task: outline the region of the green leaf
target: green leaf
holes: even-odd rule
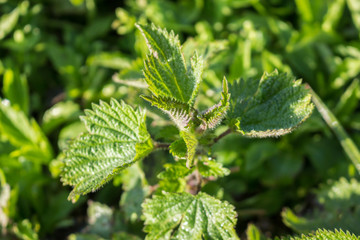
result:
[[[62,124],[68,121],[70,121],[76,119],[80,114],[80,109],[79,105],[71,101],[67,101],[65,102],[61,102],[57,103],[50,108],[44,113],[42,121],[42,128],[44,132],[49,133]]]
[[[183,178],[188,175],[192,173],[194,169],[188,169],[186,166],[186,161],[184,160],[179,160],[178,162],[166,164],[164,165],[165,171],[159,173],[157,177],[160,179],[166,179],[175,180],[179,178]]]
[[[216,240],[225,239],[238,239],[234,227],[236,223],[236,213],[233,206],[226,202],[222,202],[204,193],[201,192],[195,196],[188,193],[180,193],[182,194],[171,193],[160,196],[155,196],[151,199],[146,200],[143,205],[145,220],[145,230],[148,234],[146,240],[157,239],[184,239],[191,240],[212,239]]]
[[[0,40],[7,36],[15,27],[18,21],[19,16],[22,10],[28,7],[29,3],[30,2],[25,1],[19,5],[11,12],[7,14],[2,14],[1,18],[0,19]]]
[[[125,214],[125,218],[127,221],[134,222],[140,219],[140,217],[142,214],[141,210],[141,205],[145,198],[149,193],[149,188],[143,171],[139,165],[139,162],[138,162],[123,171],[121,176],[123,184],[123,189],[124,191],[121,196],[120,205]]]
[[[130,68],[131,66],[131,59],[130,59],[119,52],[102,52],[98,53],[88,57],[86,61],[86,64],[92,66],[97,66],[114,69],[117,70]]]
[[[49,162],[52,158],[52,149],[46,137],[38,125],[34,120],[29,120],[23,112],[15,109],[11,106],[9,101],[0,99],[0,131],[1,135],[17,148],[11,153],[12,157],[22,156],[26,158],[35,162]]]
[[[16,146],[20,146],[24,144],[30,144],[36,142],[36,135],[33,130],[30,122],[26,116],[22,111],[14,109],[10,104],[10,102],[6,100],[1,100],[0,105],[0,120],[1,122],[0,126],[1,134],[6,136],[12,144]]]
[[[149,26],[145,25],[136,25],[143,35],[145,39],[150,52],[145,61],[145,68],[144,73],[146,82],[149,86],[149,89],[155,96],[159,96],[173,98],[183,103],[193,104],[198,91],[200,81],[203,67],[203,60],[195,53],[191,60],[191,66],[187,68],[178,37],[172,30],[169,34],[165,29],[158,28],[154,25]]]
[[[225,117],[230,105],[229,100],[230,102],[230,95],[228,91],[228,83],[225,77],[224,76],[223,83],[223,90],[221,94],[221,101],[207,110],[202,114],[199,117],[202,122],[200,126],[200,128],[204,130],[208,129],[212,129],[216,127],[217,125],[221,123],[222,119]]]
[[[313,105],[311,102],[311,96],[301,83],[301,79],[296,81],[285,73],[280,74],[276,71],[269,74],[265,72],[260,80],[250,79],[237,81],[231,85],[229,91],[232,97],[230,103],[230,110],[228,116],[231,127],[235,128],[239,132],[250,137],[268,137],[279,136],[290,132],[305,120],[311,113],[313,109]]]
[[[173,98],[169,97],[164,97],[158,96],[160,97],[153,96],[149,97],[147,96],[142,96],[142,98],[149,102],[154,106],[155,106],[163,111],[168,114],[180,130],[184,130],[188,126],[194,115],[195,110],[193,109],[186,103],[181,102]]]
[[[138,160],[144,157],[152,150],[153,146],[150,136],[146,129],[145,116],[145,112],[141,110],[135,110],[123,102],[120,103],[113,98],[109,104],[100,101],[100,105],[93,104],[93,110],[86,110],[85,115],[82,119],[86,126],[88,133],[81,136],[73,142],[65,153],[65,165],[62,175],[62,180],[65,184],[74,186],[73,191],[69,194],[69,199],[75,200],[80,194],[85,194],[98,189],[124,168],[128,167]]]
[[[315,209],[311,212],[302,217],[297,216],[289,209],[285,209],[282,213],[282,217],[285,224],[289,227],[299,232],[304,233],[310,232],[319,228],[331,229],[335,229],[335,228],[349,231],[355,234],[360,234],[359,224],[360,214],[360,183],[355,179],[348,180],[342,177],[340,180],[323,186],[317,191],[316,196],[318,201],[321,205],[321,207]]]
[[[38,240],[39,238],[37,232],[38,231],[40,226],[37,223],[36,226],[31,225],[33,224],[27,219],[24,219],[13,227],[13,232],[19,239],[34,240]]]
[[[173,179],[168,179],[160,180],[159,182],[159,186],[156,191],[155,193],[159,195],[165,194],[168,193],[180,193],[185,191],[185,189],[187,186],[186,180],[180,178],[175,180]]]
[[[114,210],[105,204],[102,204],[98,202],[89,201],[88,204],[87,214],[88,216],[88,229],[89,233],[96,234],[101,235],[99,236],[107,237],[111,234],[113,221]]]
[[[4,174],[2,170],[0,168],[0,231],[5,230],[9,222],[9,209],[11,194],[11,190],[10,185],[6,183],[5,175]]]
[[[4,74],[3,81],[3,92],[5,97],[12,103],[13,107],[23,111],[26,114],[28,114],[29,106],[29,99],[28,86],[27,81],[25,75],[20,75],[12,70],[11,69],[7,69]]]
[[[360,237],[356,236],[353,234],[347,231],[345,232],[341,229],[339,230],[335,229],[335,231],[332,231],[323,229],[319,229],[314,233],[306,235],[302,235],[299,237],[295,236],[295,237],[284,238],[286,239],[295,240],[359,240],[360,238]]]
[[[178,139],[171,144],[169,148],[169,152],[173,155],[175,159],[179,158],[180,159],[185,159],[186,157],[187,151],[187,147],[185,141],[182,139]]]
[[[329,5],[328,10],[324,18],[322,25],[322,29],[323,29],[326,31],[336,31],[336,28],[343,14],[343,10],[345,6],[345,0],[334,0],[336,1],[332,1]]]
[[[248,240],[267,240],[267,239],[260,231],[255,225],[251,224],[249,224],[247,229],[246,232]]]
[[[198,144],[198,141],[196,136],[193,132],[187,131],[181,131],[180,134],[186,145],[187,150],[186,157],[187,160],[186,165],[189,169],[190,168],[194,165],[195,162],[194,159],[196,151],[196,148]]]
[[[200,173],[203,177],[221,177],[226,176],[230,174],[230,170],[226,168],[224,168],[222,164],[215,161],[207,160],[203,160],[205,161],[200,161],[198,165],[198,169]]]
[[[347,0],[347,4],[349,9],[350,10],[354,25],[355,25],[360,35],[360,4],[355,0]]]

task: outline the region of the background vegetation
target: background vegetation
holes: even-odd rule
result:
[[[147,91],[142,80],[143,59],[147,51],[144,40],[133,24],[152,22],[179,34],[187,58],[196,48],[208,63],[197,104],[200,109],[205,109],[219,100],[222,76],[227,75],[230,83],[239,78],[260,77],[264,71],[272,72],[275,68],[292,74],[308,83],[335,115],[358,147],[360,143],[359,79],[360,73],[360,3],[356,0],[194,0],[141,0],[115,1],[93,0],[34,0],[30,1],[0,0],[0,80],[1,91],[0,114],[0,225],[2,239],[65,239],[71,234],[70,239],[140,239],[144,237],[140,205],[146,195],[156,190],[157,174],[163,170],[162,165],[173,158],[166,151],[158,151],[120,175],[98,192],[82,197],[75,205],[67,200],[70,189],[61,185],[59,178],[63,158],[61,151],[67,148],[69,140],[79,135],[84,129],[78,118],[84,109],[100,99],[107,101],[112,97],[125,100],[129,104],[148,108],[148,130],[157,139],[167,139],[169,132],[176,131],[165,116],[159,117],[151,112],[159,113],[137,96]],[[295,233],[306,233],[321,227],[329,229],[339,228],[360,235],[360,186],[358,173],[329,127],[317,111],[295,132],[284,137],[273,139],[253,139],[231,134],[213,146],[217,160],[233,171],[229,176],[205,184],[203,191],[233,204],[238,214],[237,233],[243,237],[248,224],[253,223],[269,237]]]

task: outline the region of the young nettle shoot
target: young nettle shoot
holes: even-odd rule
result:
[[[141,97],[168,115],[178,129],[179,137],[169,145],[159,143],[154,141],[147,130],[145,109],[135,109],[124,102],[113,99],[108,103],[93,104],[92,110],[86,110],[82,119],[88,131],[71,143],[65,154],[64,166],[61,180],[64,184],[74,186],[69,198],[75,202],[79,196],[95,191],[122,171],[148,155],[159,146],[171,153],[177,161],[165,164],[165,170],[158,175],[159,179],[168,186],[159,191],[153,192],[153,196],[142,203],[147,239],[239,239],[234,229],[237,215],[233,206],[225,201],[221,201],[201,191],[202,180],[211,177],[223,177],[231,172],[215,160],[209,160],[204,152],[198,149],[208,149],[228,133],[242,134],[247,137],[277,137],[291,132],[311,114],[313,107],[310,94],[301,83],[285,73],[274,72],[265,74],[259,79],[239,79],[230,84],[224,76],[220,102],[202,112],[195,108],[195,104],[202,78],[203,69],[205,65],[201,57],[195,52],[189,62],[185,61],[178,36],[171,32],[152,25],[136,25],[146,40],[149,52],[144,62],[144,77],[151,94]],[[203,136],[221,125],[229,127],[227,131],[206,141],[202,141]],[[196,178],[196,191],[192,190],[191,181],[185,181],[192,177]]]

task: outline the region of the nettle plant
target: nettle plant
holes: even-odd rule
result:
[[[68,198],[76,202],[80,195],[95,191],[121,172],[156,149],[169,150],[176,162],[164,164],[165,170],[157,175],[166,186],[142,203],[142,211],[145,221],[146,239],[239,239],[234,228],[237,215],[232,205],[225,201],[221,201],[201,191],[204,180],[227,176],[231,172],[213,159],[209,159],[208,154],[213,144],[229,133],[241,134],[247,137],[277,137],[292,131],[310,115],[313,109],[310,94],[301,82],[286,74],[276,72],[266,73],[259,79],[241,79],[229,84],[224,76],[220,102],[204,111],[197,111],[195,103],[201,81],[204,63],[201,57],[195,52],[188,65],[184,58],[178,36],[171,32],[152,26],[136,25],[146,40],[149,52],[144,62],[144,77],[151,95],[141,97],[167,114],[180,131],[176,141],[170,143],[160,143],[152,140],[146,125],[146,114],[144,109],[135,109],[124,102],[112,99],[109,104],[101,101],[99,105],[93,104],[91,110],[85,110],[85,115],[81,119],[85,124],[88,132],[72,142],[66,152],[61,180],[64,184],[74,186]],[[223,124],[229,128],[216,137],[214,129]],[[186,184],[179,187],[179,181]]]

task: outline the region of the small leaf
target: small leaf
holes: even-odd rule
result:
[[[154,106],[155,106],[163,111],[169,115],[170,117],[180,130],[184,130],[192,119],[194,114],[194,110],[186,103],[181,102],[173,98],[169,97],[163,97],[159,96],[159,97],[154,96],[150,97],[146,96],[142,96],[142,98],[149,102]]]
[[[260,231],[255,225],[251,224],[249,224],[247,229],[246,232],[248,240],[267,240],[267,239]]]
[[[12,103],[13,107],[23,111],[26,114],[28,114],[29,106],[29,99],[28,84],[25,75],[21,75],[14,71],[10,69],[7,69],[4,74],[3,81],[3,92],[5,97]]]
[[[224,76],[223,83],[223,90],[221,94],[221,101],[207,110],[202,114],[199,117],[202,122],[200,126],[200,128],[204,130],[208,129],[212,129],[216,127],[217,125],[221,123],[222,119],[226,116],[226,112],[228,111],[229,107],[230,95],[228,91],[228,83],[225,77]]]
[[[187,155],[187,147],[185,141],[182,139],[178,139],[171,144],[169,148],[169,152],[173,155],[175,159],[177,158],[181,159],[185,159]]]
[[[184,192],[187,185],[186,180],[180,178],[175,180],[173,179],[168,179],[160,180],[159,182],[159,186],[156,191],[155,194],[161,195],[167,193],[177,193]]]
[[[149,90],[156,96],[159,96],[173,98],[183,103],[187,103],[193,105],[194,100],[198,91],[199,84],[201,80],[201,76],[203,67],[203,62],[199,56],[195,53],[191,60],[191,66],[189,69],[186,67],[185,60],[183,55],[178,37],[172,30],[169,34],[165,29],[158,28],[154,25],[150,26],[144,25],[136,25],[143,35],[146,40],[150,53],[145,61],[145,68],[144,73],[146,82],[149,86]]]
[[[194,159],[196,151],[196,148],[198,144],[198,141],[196,136],[193,132],[187,131],[181,131],[180,134],[186,145],[187,150],[186,157],[187,160],[186,165],[189,169],[190,168],[194,165]]]
[[[65,153],[65,165],[62,175],[62,180],[65,184],[74,186],[73,191],[69,194],[69,199],[75,200],[77,195],[89,193],[96,190],[113,178],[112,177],[123,169],[131,165],[148,154],[153,148],[152,142],[146,129],[145,118],[145,112],[140,110],[134,110],[123,102],[120,103],[112,98],[110,105],[101,101],[99,105],[93,104],[93,110],[86,110],[86,115],[82,119],[86,126],[88,133],[81,136],[73,142]]]
[[[265,73],[259,81],[254,79],[242,80],[236,82],[230,86],[230,92],[232,96],[230,103],[229,120],[230,124],[239,132],[247,136],[254,137],[264,137],[279,136],[290,132],[310,116],[314,106],[311,102],[311,96],[305,88],[301,84],[300,80],[295,81],[292,77],[288,76],[284,73],[280,74],[276,71],[269,74]]]
[[[184,160],[180,160],[174,163],[164,165],[165,171],[159,173],[157,177],[160,179],[166,179],[175,180],[181,178],[183,178],[188,175],[192,173],[194,169],[188,169],[186,166],[186,161]]]
[[[221,177],[226,176],[230,174],[230,170],[226,168],[224,168],[222,164],[215,161],[207,160],[203,160],[205,161],[200,161],[198,165],[198,169],[200,173],[203,177]]]
[[[143,204],[143,208],[145,219],[145,230],[148,234],[146,240],[159,239],[184,239],[191,240],[212,239],[216,240],[225,239],[239,239],[236,234],[234,227],[236,223],[236,213],[233,206],[226,202],[222,202],[204,193],[201,192],[195,196],[188,193],[180,193],[182,194],[171,193],[160,196],[155,196],[151,199],[147,199]]]

